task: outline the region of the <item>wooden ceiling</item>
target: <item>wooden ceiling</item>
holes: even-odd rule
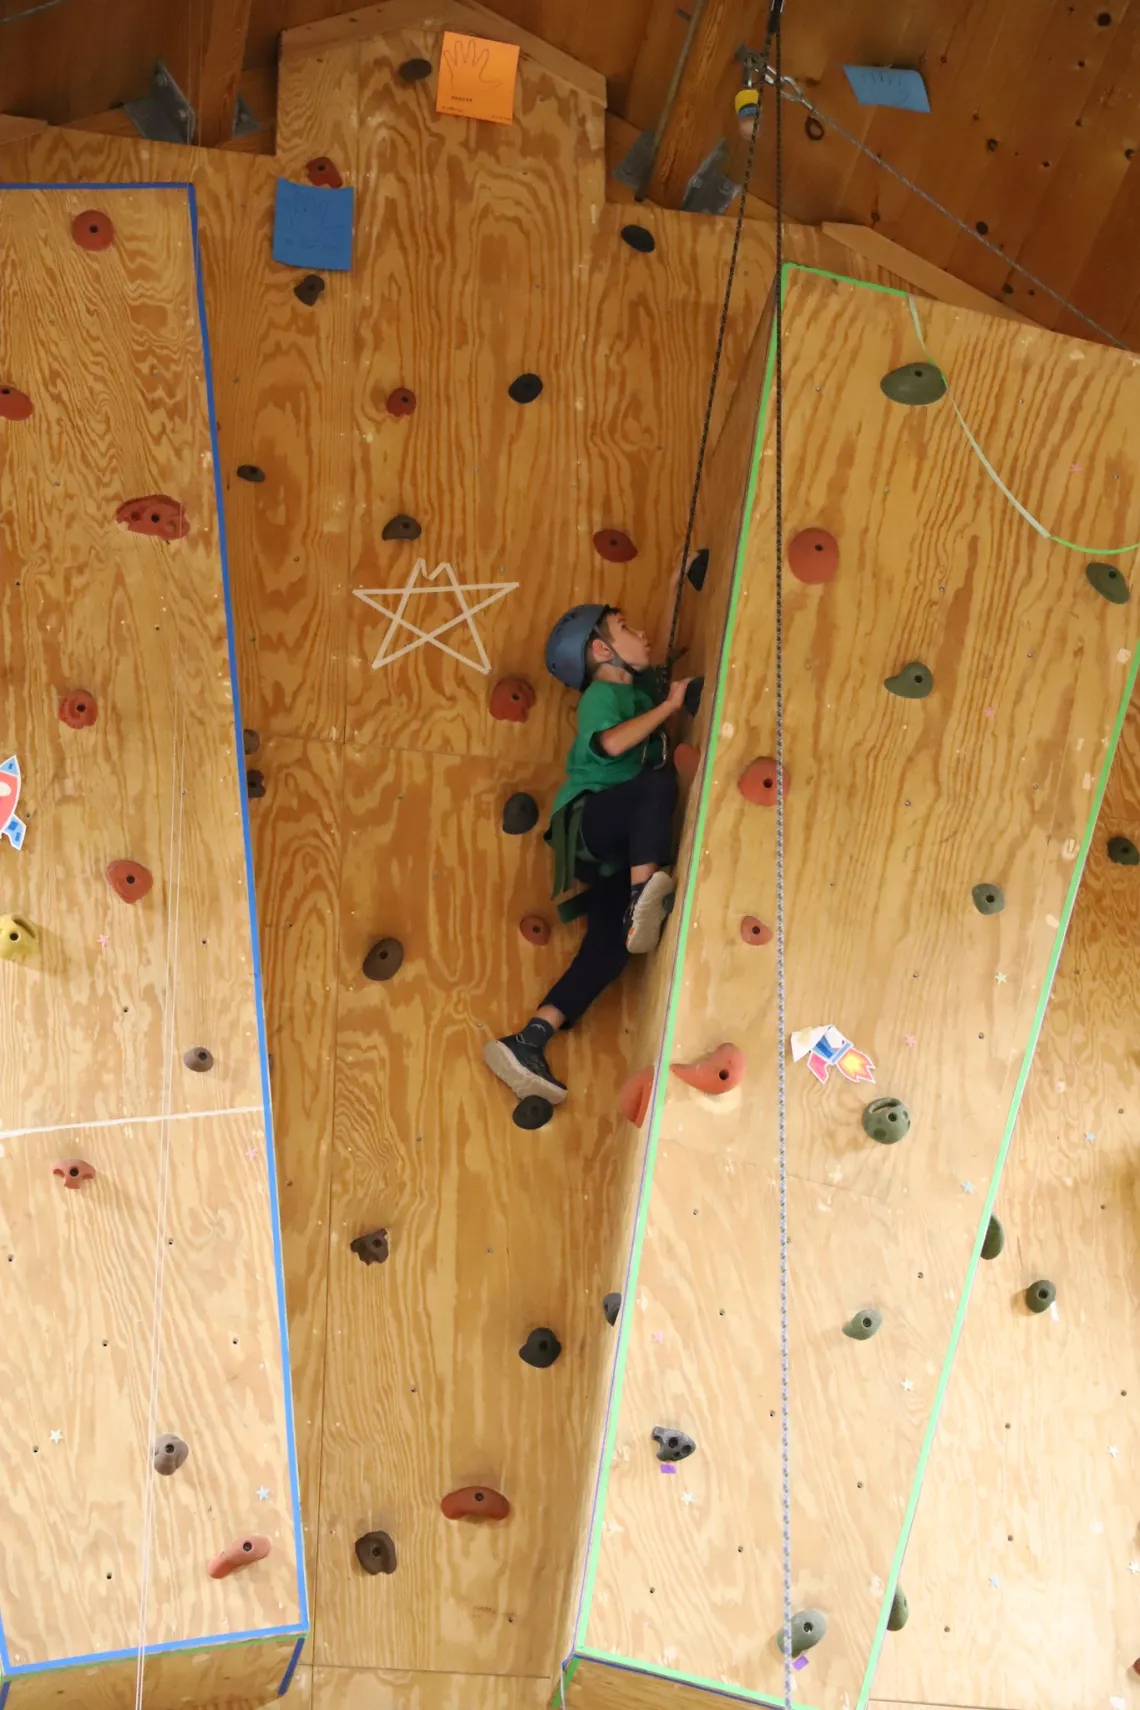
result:
[[[829,126],[813,141],[802,106],[784,103],[786,211],[801,222],[850,221],[864,223],[1049,327],[1140,347],[1140,23],[1140,0],[784,0],[783,68],[817,109],[911,181],[904,184]],[[64,123],[83,121],[145,91],[154,61],[164,58],[200,106],[208,140],[223,140],[238,71],[273,65],[280,30],[354,8],[345,0],[0,0],[0,112]],[[763,46],[768,0],[516,0],[493,0],[497,11],[605,75],[616,134],[627,140],[658,126],[694,9],[699,9],[687,62],[662,135],[650,188],[651,198],[676,207],[692,174],[722,135],[731,140],[726,169],[739,179],[745,155],[732,118],[737,46]],[[859,107],[848,88],[843,63],[909,66],[921,70],[931,96],[930,116]],[[754,169],[753,190],[768,202],[775,196],[770,110]]]

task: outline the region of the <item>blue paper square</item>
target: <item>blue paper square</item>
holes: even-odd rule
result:
[[[844,69],[852,89],[860,104],[888,107],[915,112],[930,113],[930,105],[923,78],[919,72],[913,70],[845,65]]]
[[[322,271],[350,271],[352,262],[354,192],[351,186],[337,189],[298,184],[283,178],[277,181],[272,259],[286,265]]]

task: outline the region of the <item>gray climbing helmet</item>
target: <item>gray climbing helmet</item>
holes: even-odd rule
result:
[[[585,688],[587,680],[586,661],[588,647],[605,615],[614,608],[603,604],[582,604],[570,609],[559,618],[549,636],[545,651],[546,670],[567,687],[579,692]]]

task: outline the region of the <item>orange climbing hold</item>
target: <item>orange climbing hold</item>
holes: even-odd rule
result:
[[[510,1511],[510,1504],[503,1494],[488,1487],[462,1487],[450,1493],[441,1500],[441,1510],[447,1519],[456,1520],[467,1518],[497,1520],[508,1518]]]
[[[747,914],[741,919],[740,931],[741,937],[746,944],[760,946],[771,942],[773,935],[772,929],[756,917]]]
[[[775,758],[763,757],[752,761],[742,774],[738,782],[739,790],[746,800],[756,805],[773,806],[776,801],[776,782],[777,768]],[[790,783],[788,771],[785,766],[782,776],[784,798],[788,795]]]
[[[96,1169],[83,1159],[70,1158],[57,1161],[53,1168],[53,1175],[63,1180],[65,1187],[75,1190],[81,1189],[85,1182],[96,1178]]]
[[[632,561],[637,555],[637,549],[629,536],[622,531],[607,527],[597,531],[593,538],[594,548],[602,558],[610,562],[621,563]]]
[[[85,690],[79,689],[62,698],[59,709],[59,719],[72,729],[88,728],[96,723],[98,714],[96,698]]]
[[[699,751],[692,743],[680,742],[675,746],[673,756],[675,769],[681,780],[687,784],[695,777],[699,764],[700,756]]]
[[[169,540],[184,538],[189,532],[189,525],[184,506],[177,500],[166,495],[157,494],[126,501],[116,509],[115,520],[133,533]]]
[[[31,398],[11,385],[0,383],[0,419],[15,421],[26,420],[34,412]]]
[[[521,918],[520,925],[520,930],[524,938],[529,942],[539,946],[544,946],[549,943],[551,935],[551,929],[547,920],[541,915],[530,913]]]
[[[317,157],[307,162],[305,169],[306,176],[311,184],[318,187],[340,188],[343,184],[342,176],[333,162],[327,157]]]
[[[114,229],[110,218],[105,214],[97,210],[86,210],[75,217],[71,228],[74,241],[81,247],[90,251],[100,251],[108,248],[114,243]]]
[[[810,528],[797,533],[788,546],[788,562],[793,574],[802,582],[809,584],[823,584],[833,580],[838,570],[838,544],[834,536],[820,528]]]
[[[734,1045],[725,1043],[693,1062],[672,1065],[672,1071],[683,1081],[706,1094],[718,1094],[730,1091],[742,1083],[745,1070],[745,1060],[742,1052]]]
[[[235,1540],[211,1560],[207,1570],[211,1578],[220,1579],[227,1577],[235,1571],[267,1557],[271,1551],[270,1539],[262,1535],[251,1534]]]
[[[525,723],[536,701],[535,691],[529,681],[521,677],[510,677],[502,680],[494,686],[490,700],[490,713],[495,720]]]
[[[618,1096],[619,1111],[638,1128],[643,1124],[647,1113],[652,1092],[654,1073],[650,1066],[639,1070],[628,1076],[619,1089]]]
[[[132,904],[144,898],[153,887],[153,878],[149,870],[137,863],[127,859],[120,859],[107,864],[106,875],[108,884],[123,901]]]

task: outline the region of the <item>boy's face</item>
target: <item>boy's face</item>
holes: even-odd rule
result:
[[[621,610],[609,612],[604,622],[603,633],[622,663],[637,671],[645,669],[650,661],[650,648],[648,640],[643,631],[633,629]]]

